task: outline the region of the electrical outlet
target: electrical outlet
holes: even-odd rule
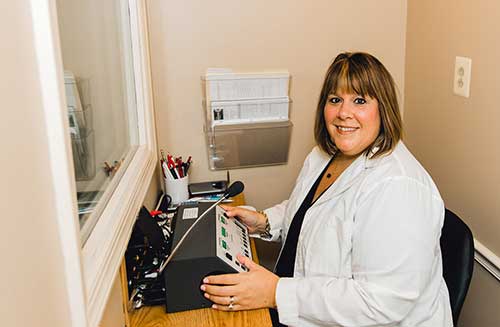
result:
[[[472,62],[470,58],[457,56],[456,58],[455,65],[453,87],[455,94],[468,98],[470,94],[471,67]]]

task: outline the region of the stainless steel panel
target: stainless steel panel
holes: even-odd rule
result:
[[[214,170],[223,169],[285,164],[288,159],[288,155],[292,125],[291,121],[280,121],[274,122],[226,125],[217,125],[211,130],[207,130],[207,138],[210,169]]]

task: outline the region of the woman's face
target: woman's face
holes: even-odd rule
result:
[[[374,142],[378,135],[380,130],[380,117],[377,100],[369,97],[363,97],[359,95],[339,92],[339,94],[330,94],[327,99],[324,109],[324,117],[327,129],[330,137],[337,147],[344,155],[351,156],[355,156],[360,154],[370,145]]]

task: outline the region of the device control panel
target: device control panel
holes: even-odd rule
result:
[[[236,270],[239,272],[249,271],[246,267],[240,264],[236,257],[238,253],[243,255],[252,259],[248,229],[240,222],[235,219],[227,218],[224,214],[224,210],[220,206],[216,206],[216,242],[217,256]]]

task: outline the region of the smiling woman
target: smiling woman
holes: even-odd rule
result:
[[[364,326],[452,326],[449,295],[442,273],[442,262],[439,240],[444,214],[444,205],[434,182],[401,141],[402,125],[392,77],[377,59],[367,53],[342,53],[335,58],[326,75],[316,113],[315,137],[318,145],[308,155],[289,199],[262,212],[251,211],[241,208],[226,208],[228,217],[236,217],[266,240],[283,240],[283,245],[273,273],[241,257],[239,261],[250,269],[247,273],[228,275],[208,276],[201,287],[206,297],[215,302],[214,309],[226,311],[244,310],[269,307],[274,326],[316,326],[335,325]]]

